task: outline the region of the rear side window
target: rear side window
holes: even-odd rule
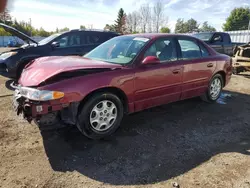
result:
[[[100,42],[102,43],[114,37],[115,37],[115,35],[108,33],[102,33],[98,36],[100,36]]]
[[[98,45],[116,36],[117,35],[112,34],[112,33],[96,32],[83,32],[82,34],[82,38],[84,38],[84,44],[91,45]]]
[[[200,47],[197,45],[195,41],[187,39],[178,39],[179,44],[181,49],[182,59],[191,59],[200,58],[201,56]]]
[[[200,48],[202,57],[206,57],[210,56],[210,55],[206,47],[201,43],[199,44]]]
[[[85,36],[86,40],[86,44],[100,44],[101,42],[99,41],[101,41],[99,36],[92,34],[86,34]]]

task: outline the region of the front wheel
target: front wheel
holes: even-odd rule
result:
[[[216,74],[211,80],[209,84],[209,86],[206,93],[201,97],[204,101],[209,102],[214,102],[219,98],[222,91],[223,85],[224,85],[222,76],[220,75],[222,74]]]
[[[108,136],[115,132],[120,125],[121,121],[123,117],[123,106],[121,100],[115,95],[111,93],[101,92],[103,93],[98,93],[89,99],[83,106],[78,116],[77,126],[80,131],[86,136],[89,138],[94,139],[100,139]]]

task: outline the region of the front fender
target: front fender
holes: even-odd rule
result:
[[[38,89],[60,91],[65,93],[65,96],[69,102],[78,102],[83,100],[88,94],[93,92],[93,91],[105,88],[112,87],[117,88],[123,91],[127,97],[129,103],[134,101],[134,73],[132,69],[122,69],[118,70],[114,70],[87,75],[78,77],[74,77],[70,79],[67,79],[56,82],[52,84],[48,85],[45,84],[44,86],[38,88]]]

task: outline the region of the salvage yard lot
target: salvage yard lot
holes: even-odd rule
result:
[[[250,83],[250,76],[246,75],[234,76],[224,93],[231,93],[231,97],[226,99],[224,104],[209,104],[202,102],[197,98],[174,103],[151,109],[125,117],[121,127],[113,137],[100,141],[89,140],[81,135],[75,127],[41,133],[34,123],[29,124],[15,115],[11,107],[12,91],[6,89],[5,85],[9,85],[10,81],[0,76],[0,187],[7,188],[21,187],[26,188],[36,187],[51,188],[65,187],[69,188],[84,187],[98,188],[105,187],[145,187],[164,188],[173,187],[172,182],[178,182],[181,188],[187,188],[200,187],[204,188],[223,187],[250,187]]]

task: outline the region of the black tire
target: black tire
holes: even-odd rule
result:
[[[215,74],[211,80],[210,80],[208,88],[205,94],[201,96],[201,97],[203,101],[211,103],[216,102],[216,100],[220,97],[222,90],[222,89],[224,86],[224,82],[223,78],[221,74],[216,74],[216,76]],[[216,97],[212,97],[210,90],[211,92],[211,85],[215,79],[219,79],[221,84],[221,88],[218,95]]]
[[[233,73],[234,75],[238,75],[239,74],[239,70],[237,68],[233,68]]]
[[[111,93],[105,92],[100,92],[102,93],[97,93],[91,97],[88,101],[86,101],[79,111],[77,119],[77,126],[81,133],[87,137],[91,139],[100,139],[109,136],[117,130],[120,125],[121,121],[122,120],[124,111],[122,102],[121,101],[117,96]],[[98,131],[94,129],[90,122],[90,117],[92,109],[99,103],[106,100],[110,101],[116,106],[117,112],[117,116],[113,123],[111,127],[104,131]]]

